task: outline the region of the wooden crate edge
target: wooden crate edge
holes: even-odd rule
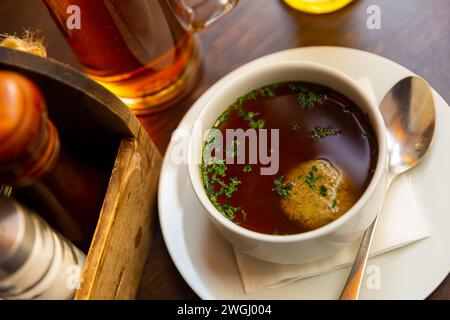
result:
[[[131,299],[135,296],[141,272],[150,247],[153,215],[156,204],[156,191],[162,159],[156,148],[142,128],[137,138],[124,139],[121,143],[118,154],[97,227],[82,275],[81,285],[76,295],[76,299],[80,300],[91,299]],[[119,243],[124,245],[129,244],[127,250],[137,250],[132,257],[133,262],[125,270],[120,268],[120,263],[127,263],[120,260],[121,256],[111,257],[111,246],[118,242],[117,238],[122,236],[116,231],[122,227],[116,225],[116,221],[123,221],[126,214],[129,219],[136,215],[126,207],[121,206],[125,202],[124,198],[129,196],[132,189],[135,197],[141,192],[143,206],[141,215],[137,214],[140,220],[140,240],[141,244],[139,248],[133,248],[130,244],[131,233],[126,240]],[[136,163],[134,163],[137,153],[144,169],[146,172],[142,177],[144,185],[136,187],[132,181],[130,184],[131,177],[134,173]],[[124,276],[128,278],[127,282],[122,281]],[[105,272],[106,268],[110,272]]]

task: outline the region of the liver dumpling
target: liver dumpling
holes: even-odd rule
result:
[[[291,170],[283,180],[283,184],[291,184],[291,187],[289,196],[281,200],[281,207],[284,213],[288,215],[289,219],[298,223],[301,227],[307,231],[319,228],[337,219],[352,207],[357,200],[351,180],[327,161],[323,160],[313,160],[301,164]]]

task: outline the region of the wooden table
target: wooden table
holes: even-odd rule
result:
[[[450,0],[358,0],[351,5],[335,13],[321,16],[314,16],[294,11],[278,0],[242,0],[237,8],[219,22],[199,34],[202,45],[204,60],[204,69],[201,79],[192,93],[178,105],[170,110],[143,120],[152,138],[162,152],[166,149],[172,132],[191,105],[209,86],[232,70],[251,60],[273,52],[289,48],[317,45],[345,46],[369,51],[386,57],[403,65],[427,79],[446,101],[450,101]],[[35,0],[0,0],[0,33],[9,32],[21,33],[24,28],[40,29],[47,40],[49,55],[64,62],[78,66],[77,62],[40,2]],[[157,225],[151,250],[146,264],[138,294],[139,299],[193,299],[198,298],[181,277],[170,258],[163,240],[159,226]],[[382,30],[370,30],[366,27],[367,7],[374,4],[381,8]],[[450,275],[430,297],[432,299],[450,299]]]

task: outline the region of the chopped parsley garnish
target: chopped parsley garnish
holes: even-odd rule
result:
[[[322,104],[326,99],[326,95],[321,94],[317,94],[311,91],[307,94],[303,93],[299,93],[297,97],[297,102],[302,108],[306,108],[311,107],[318,104]]]
[[[265,86],[258,89],[253,90],[242,96],[237,99],[235,104],[238,108],[241,107],[247,102],[256,100],[258,96],[259,95],[263,97],[275,97],[276,95],[276,90],[280,87],[279,83],[269,85]]]
[[[311,107],[318,104],[322,104],[326,100],[327,96],[325,93],[312,90],[302,83],[290,83],[289,88],[293,91],[298,92],[297,98],[297,102],[300,107],[305,108]]]
[[[234,104],[235,107],[238,111],[240,116],[245,120],[249,122],[250,128],[255,129],[265,129],[265,120],[261,119],[256,119],[259,113],[251,111],[247,111],[243,109],[243,105],[247,102],[256,100],[258,96],[267,97],[276,97],[276,91],[281,85],[277,83],[275,84],[268,85],[252,91],[243,96],[238,98]]]
[[[243,171],[245,173],[249,173],[253,171],[251,170],[253,170],[251,165],[248,164],[244,166]]]
[[[306,87],[307,86],[302,83],[299,82],[295,83],[289,83],[289,88],[293,91],[297,91],[303,93],[307,93],[311,90],[310,89]]]
[[[247,119],[254,119],[255,116],[259,115],[259,113],[251,112],[251,111],[247,113]]]
[[[224,195],[228,198],[231,198],[232,194],[238,190],[238,187],[242,182],[235,177],[233,177],[232,179],[231,177],[229,184],[228,184],[221,180],[217,180],[216,182],[223,188],[220,190],[220,194],[226,194]]]
[[[227,157],[233,158],[239,155],[239,150],[238,148],[240,144],[240,141],[236,139],[231,142],[231,151],[228,150],[227,153]]]
[[[226,199],[230,199],[234,193],[238,190],[238,187],[242,182],[235,177],[230,178],[228,183],[225,182],[227,167],[224,160],[215,159],[211,159],[208,163],[203,163],[200,167],[204,186],[206,190],[208,197],[217,210],[230,220],[233,221],[236,216],[236,212],[243,211],[241,208],[232,206],[228,203],[222,204],[218,201],[220,197],[226,197]],[[205,147],[208,145],[205,142]]]
[[[308,173],[304,181],[312,190],[316,190],[317,188],[316,181],[320,180],[323,177],[320,175],[316,176],[315,174],[319,171],[318,170],[316,166],[312,166],[312,168]]]
[[[213,127],[213,128],[217,128],[219,127],[228,120],[229,112],[229,110],[228,110],[224,112],[219,118],[216,123]]]
[[[330,128],[324,128],[316,127],[312,132],[311,136],[315,141],[319,141],[321,139],[332,136],[337,136],[339,132]]]
[[[274,235],[278,236],[279,234],[278,230],[276,228],[273,232],[273,236]]]
[[[332,200],[331,204],[331,208],[334,209],[336,208],[337,204],[337,200],[335,199],[333,200]]]
[[[215,142],[216,138],[216,136],[212,135],[209,137],[208,138],[205,143],[205,148],[209,145]]]
[[[265,121],[262,119],[257,120],[255,119],[259,114],[258,112],[246,111],[241,107],[239,107],[239,114],[244,120],[249,122],[249,124],[250,128],[255,129],[264,129],[265,125]]]
[[[256,100],[257,96],[257,92],[254,90],[252,91],[251,91],[245,95],[238,98],[235,103],[238,108],[242,107],[244,103],[245,104],[247,102]]]
[[[328,189],[324,186],[322,185],[319,190],[320,194],[325,197],[328,195]]]
[[[290,126],[292,130],[296,130],[294,131],[301,129],[301,126],[297,123],[299,122],[292,122]]]
[[[236,218],[236,214],[237,212],[242,210],[242,209],[238,207],[234,207],[228,204],[224,204],[222,205],[221,206],[221,211],[228,219],[232,221]]]
[[[274,186],[276,187],[281,186],[284,178],[284,176],[280,177],[274,180]]]
[[[261,95],[264,97],[275,97],[276,93],[276,91],[280,86],[280,84],[276,83],[274,84],[268,85],[261,88],[260,91]]]
[[[202,165],[202,169],[203,173],[208,175],[209,176],[211,181],[214,182],[220,177],[225,177],[226,175],[226,166],[224,160],[212,159],[211,160],[208,164],[204,164]]]
[[[290,192],[291,192],[293,186],[292,183],[287,183],[283,184],[283,182],[284,176],[281,177],[274,180],[274,186],[272,190],[273,191],[278,193],[282,198],[286,198],[290,196]]]
[[[259,120],[255,122],[250,122],[250,127],[253,129],[264,129],[265,125],[265,120],[259,119],[261,120]]]

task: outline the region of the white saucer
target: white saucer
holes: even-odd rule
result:
[[[175,165],[170,156],[166,156],[163,166],[159,186],[159,214],[161,226],[165,241],[173,261],[184,278],[194,291],[203,299],[337,299],[348,274],[349,267],[320,276],[305,279],[283,287],[245,295],[232,248],[215,230],[207,218],[190,185],[186,164]],[[450,109],[443,99],[435,92],[437,107],[437,122],[435,143],[426,160],[409,174],[417,201],[429,224],[432,236],[429,238],[371,259],[370,263],[378,265],[381,271],[381,289],[375,290],[362,289],[361,299],[424,299],[443,281],[450,271],[450,202],[450,171],[447,167],[450,163]],[[290,60],[304,60],[322,63],[341,70],[352,78],[357,79],[368,76],[372,83],[376,97],[379,102],[392,85],[412,72],[393,62],[373,54],[353,49],[332,47],[309,47],[284,51],[260,58],[234,71],[211,87],[193,106],[180,124],[179,128],[190,131],[195,118],[216,89],[247,68],[272,62]],[[170,155],[174,150],[175,144],[173,140],[168,148],[166,155]]]

